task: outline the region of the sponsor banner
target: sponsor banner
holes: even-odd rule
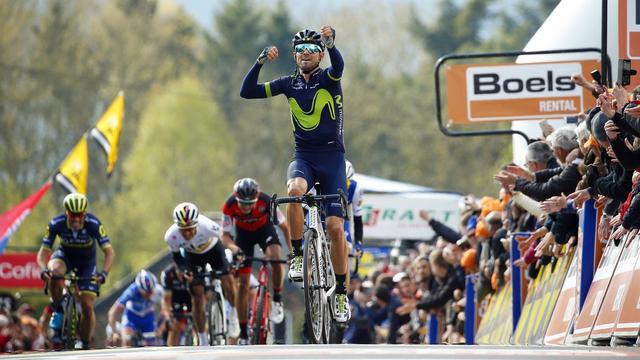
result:
[[[571,82],[571,74],[581,73],[590,80],[590,70],[599,69],[599,63],[594,60],[581,61],[522,64],[509,63],[477,65],[462,64],[450,66],[447,70],[448,113],[450,123],[463,123],[526,120],[555,119],[570,115],[576,115],[585,109],[595,105],[595,99],[587,91]]]
[[[623,298],[613,330],[613,335],[616,337],[627,337],[636,338],[640,331],[640,285],[640,261],[636,252],[636,259],[631,276],[628,283],[629,285]],[[640,246],[640,237],[636,237],[631,246],[636,247]]]
[[[640,241],[635,241],[627,248],[623,248],[621,257],[617,265],[594,325],[589,338],[599,340],[610,339],[615,325],[621,313],[622,302],[625,298],[630,287],[635,265],[637,258],[640,253]],[[626,322],[627,316],[622,317]]]
[[[579,256],[572,257],[568,271],[561,288],[559,286],[559,295],[555,305],[547,328],[544,337],[544,345],[563,345],[568,333],[577,313],[578,291],[578,270]]]
[[[476,343],[484,345],[509,345],[509,340],[511,336],[513,326],[512,323],[512,291],[511,282],[507,282],[503,288],[499,289],[497,293],[493,294],[486,310],[483,315],[476,333]]]
[[[442,222],[454,229],[459,229],[459,217],[458,202],[461,196],[457,194],[439,193],[417,193],[413,194],[367,194],[363,208],[363,234],[365,238],[378,239],[431,239],[435,234],[426,221],[419,217],[419,211],[423,209],[428,211],[432,218]]]
[[[637,70],[639,74],[631,77],[631,85],[627,86],[627,90],[631,90],[636,86],[640,85],[640,5],[640,0],[618,0],[618,37],[619,59],[631,59],[631,68]],[[612,78],[615,83],[617,74],[613,74]]]
[[[559,298],[560,290],[568,272],[569,263],[571,263],[575,248],[564,256],[558,259],[555,263],[551,264],[552,268],[551,269],[552,273],[542,297],[542,305],[538,316],[535,320],[532,330],[529,337],[529,344],[543,345],[544,340],[544,336],[551,320],[551,316]]]
[[[5,253],[0,256],[0,288],[21,288],[44,289],[44,283],[40,277],[40,268],[37,263],[37,253]]]
[[[586,299],[577,319],[571,341],[575,343],[578,342],[583,342],[587,340],[590,334],[610,283],[619,259],[620,259],[624,246],[615,246],[614,241],[609,241],[606,247],[589,289]]]

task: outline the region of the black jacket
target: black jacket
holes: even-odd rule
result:
[[[516,180],[515,190],[519,191],[537,201],[543,201],[553,196],[561,195],[563,193],[567,195],[574,192],[578,183],[582,177],[578,170],[578,163],[575,162],[564,167],[551,169],[547,169],[536,172],[534,182],[521,179]]]

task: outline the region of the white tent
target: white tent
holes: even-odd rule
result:
[[[562,0],[526,45],[523,51],[533,51],[578,48],[601,48],[601,28],[602,0]],[[618,1],[608,1],[608,39],[607,51],[612,61],[613,70],[612,74],[616,74],[617,69],[618,39],[618,23],[617,19],[618,9]],[[521,56],[515,62],[522,63],[595,59],[600,60],[600,53],[582,53]],[[524,132],[531,138],[541,138],[541,131],[537,121],[512,121],[512,129]],[[526,143],[520,135],[513,135],[513,159],[516,164],[524,164],[524,158],[526,150]],[[548,121],[555,129],[567,125],[563,119]]]
[[[369,239],[431,239],[434,235],[433,230],[418,215],[420,210],[424,209],[428,211],[433,218],[443,222],[454,229],[459,229],[459,214],[458,205],[462,195],[457,193],[437,191],[427,187],[369,176],[355,173],[354,178],[364,191],[363,206],[364,238]]]

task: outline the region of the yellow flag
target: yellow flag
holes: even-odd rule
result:
[[[102,116],[96,125],[90,132],[91,135],[103,149],[107,157],[107,176],[110,176],[116,163],[118,155],[118,147],[121,129],[122,129],[124,112],[124,96],[122,90],[113,102]]]
[[[76,145],[61,164],[58,169],[58,173],[55,175],[55,179],[69,192],[77,192],[86,194],[87,188],[88,164],[88,149],[86,137],[84,135],[81,140]]]

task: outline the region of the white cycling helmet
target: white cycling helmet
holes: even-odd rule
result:
[[[355,173],[352,163],[348,160],[345,160],[346,176],[347,179],[352,179]]]
[[[184,202],[177,205],[173,212],[174,221],[178,228],[191,228],[196,226],[198,222],[199,211],[196,205],[188,202]]]
[[[156,278],[154,274],[143,268],[136,276],[135,282],[139,289],[147,293],[151,293],[155,289],[157,282]]]

